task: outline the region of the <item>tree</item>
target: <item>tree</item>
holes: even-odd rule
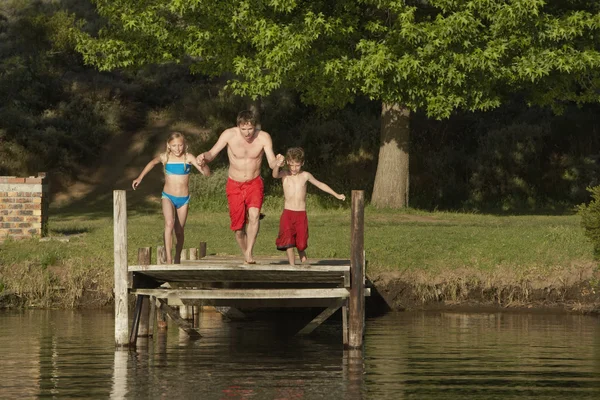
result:
[[[560,107],[565,102],[598,102],[600,5],[585,0],[304,0],[172,0],[95,0],[99,12],[108,22],[96,36],[78,32],[78,48],[86,61],[102,69],[138,67],[144,64],[189,61],[192,71],[210,75],[234,74],[227,87],[236,93],[254,98],[265,96],[281,86],[298,90],[304,103],[325,107],[342,107],[357,96],[367,96],[382,103],[381,145],[372,203],[378,206],[402,207],[408,204],[409,115],[411,111],[423,110],[432,118],[448,118],[455,109],[486,110],[499,106],[508,92],[525,90],[532,102]]]

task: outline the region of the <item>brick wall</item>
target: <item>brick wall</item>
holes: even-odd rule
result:
[[[47,236],[47,228],[49,197],[47,179],[45,173],[40,173],[35,177],[28,177],[0,176],[0,241],[4,240],[8,237],[16,239]]]

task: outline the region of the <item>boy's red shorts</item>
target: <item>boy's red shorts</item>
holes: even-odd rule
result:
[[[246,222],[247,210],[252,207],[261,209],[264,197],[264,185],[262,177],[258,176],[250,181],[240,182],[228,178],[226,185],[226,192],[228,203],[231,223],[230,228],[234,231],[241,230],[244,226]]]
[[[308,223],[306,211],[295,211],[284,209],[280,219],[279,233],[276,241],[276,245],[278,250],[284,251],[288,248],[295,247],[300,251],[307,249],[308,233]]]

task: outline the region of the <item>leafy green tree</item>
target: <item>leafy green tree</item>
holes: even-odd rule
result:
[[[409,172],[410,112],[421,109],[433,118],[447,118],[457,109],[486,110],[499,106],[508,92],[524,91],[532,103],[549,105],[559,109],[567,102],[597,102],[600,65],[600,4],[583,0],[211,0],[94,0],[106,23],[97,35],[78,33],[78,48],[85,60],[103,70],[137,67],[149,63],[190,62],[192,71],[210,75],[232,74],[227,87],[240,95],[258,98],[282,87],[298,90],[304,102],[326,108],[342,107],[357,96],[367,96],[382,103],[381,143],[372,201],[377,206],[403,207],[408,204]]]

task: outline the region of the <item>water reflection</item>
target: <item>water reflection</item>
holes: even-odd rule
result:
[[[600,398],[600,361],[597,318],[573,315],[488,313],[400,313],[367,320],[364,350],[343,351],[339,322],[322,326],[309,338],[291,338],[287,324],[264,321],[225,323],[218,313],[201,312],[198,316],[202,339],[192,342],[171,325],[168,330],[156,332],[153,338],[138,338],[136,351],[115,350],[113,314],[109,312],[26,311],[0,313],[0,346],[3,350],[3,361],[0,365],[0,393],[2,398],[77,397],[166,399],[181,398],[225,399],[456,399],[510,399],[535,398],[557,399],[566,397]]]

